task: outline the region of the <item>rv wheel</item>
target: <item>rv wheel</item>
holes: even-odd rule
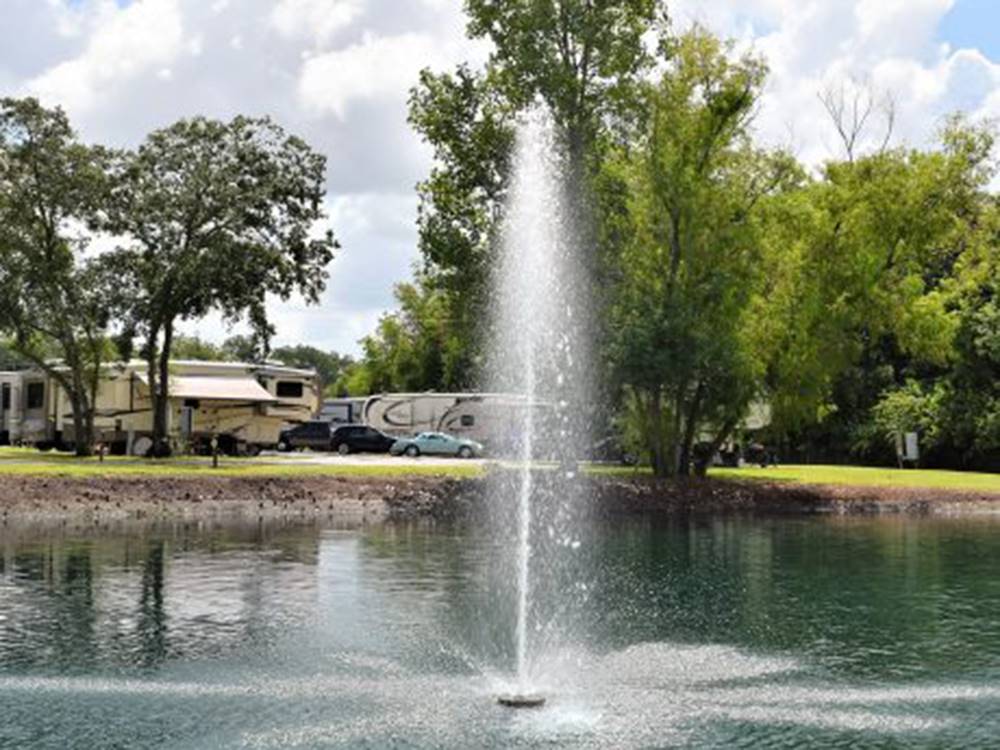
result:
[[[420,455],[420,451],[418,447],[414,445],[406,447],[405,454],[410,458],[417,457]]]

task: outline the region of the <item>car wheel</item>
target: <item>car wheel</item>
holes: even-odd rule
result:
[[[418,447],[414,445],[406,447],[405,453],[407,456],[412,458],[420,456],[420,451]]]
[[[337,452],[342,456],[347,456],[350,452],[350,446],[346,443],[340,443],[337,448]]]
[[[291,446],[287,440],[282,439],[278,441],[277,447],[278,451],[283,452],[291,452]]]
[[[462,446],[458,452],[458,457],[465,459],[469,459],[473,457],[473,452],[471,448],[467,446]]]

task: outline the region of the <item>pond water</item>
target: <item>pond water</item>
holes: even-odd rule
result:
[[[549,702],[542,709],[514,711],[495,704],[514,666],[513,615],[505,598],[494,596],[494,542],[473,527],[420,524],[351,528],[286,523],[146,525],[77,532],[0,527],[0,748],[127,748],[814,747],[997,747],[1000,731],[1000,523],[987,519],[765,519],[728,517],[607,522],[580,549],[589,578],[577,583],[588,605],[575,608],[572,645],[540,656],[535,675]]]

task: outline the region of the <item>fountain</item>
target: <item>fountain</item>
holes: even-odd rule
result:
[[[567,623],[540,619],[539,600],[567,596],[555,582],[572,583],[572,552],[581,546],[576,529],[580,499],[570,455],[586,442],[585,408],[588,385],[585,301],[586,278],[569,215],[566,185],[557,134],[547,111],[537,108],[529,112],[518,128],[511,183],[503,229],[502,255],[494,281],[497,303],[492,340],[491,374],[494,390],[523,394],[522,407],[517,409],[512,432],[516,467],[496,478],[493,493],[497,536],[508,540],[507,585],[512,586],[516,612],[514,635],[516,680],[513,692],[499,696],[499,703],[513,707],[538,707],[545,701],[533,686],[532,661],[540,648],[553,647],[558,636],[565,636]],[[533,460],[561,459],[545,472],[533,467]],[[547,594],[535,597],[541,581],[551,584]]]

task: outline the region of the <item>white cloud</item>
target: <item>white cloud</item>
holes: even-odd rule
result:
[[[306,109],[315,113],[328,113],[344,121],[352,101],[390,97],[398,100],[401,92],[406,92],[417,83],[419,71],[425,67],[444,68],[465,59],[468,53],[476,55],[476,48],[461,41],[443,44],[429,34],[407,33],[390,36],[380,36],[366,32],[359,42],[350,46],[309,57],[304,62],[298,88],[300,100]]]
[[[349,27],[363,11],[365,3],[361,0],[280,0],[270,15],[271,24],[285,37],[310,39],[319,43],[325,42],[337,32]]]
[[[184,34],[178,0],[143,0],[120,10],[113,2],[102,2],[92,9],[96,19],[85,50],[79,56],[56,65],[27,84],[27,89],[48,101],[57,102],[73,110],[82,111],[101,106],[102,98],[118,85],[152,71],[156,74],[177,58],[184,48]]]
[[[274,304],[279,343],[305,342],[352,351],[385,309],[393,308],[392,285],[409,277],[417,253],[415,184],[430,168],[428,151],[406,123],[406,98],[422,66],[446,69],[464,59],[478,65],[486,55],[486,44],[465,40],[461,0],[134,0],[126,5],[110,0],[0,0],[4,13],[0,28],[0,94],[39,93],[47,103],[63,105],[85,138],[118,146],[133,145],[152,129],[196,113],[226,119],[238,113],[269,115],[327,155],[330,223],[344,247],[333,264],[322,306],[307,308],[300,301]],[[814,165],[837,153],[838,143],[816,94],[826,85],[855,77],[894,92],[897,104],[897,139],[918,146],[931,139],[943,115],[955,109],[1000,117],[1000,69],[980,52],[943,45],[936,30],[955,0],[669,0],[669,10],[678,29],[696,21],[766,56],[771,70],[757,126],[764,141],[792,145],[800,157]],[[226,331],[214,319],[192,326],[211,339],[223,338]]]

